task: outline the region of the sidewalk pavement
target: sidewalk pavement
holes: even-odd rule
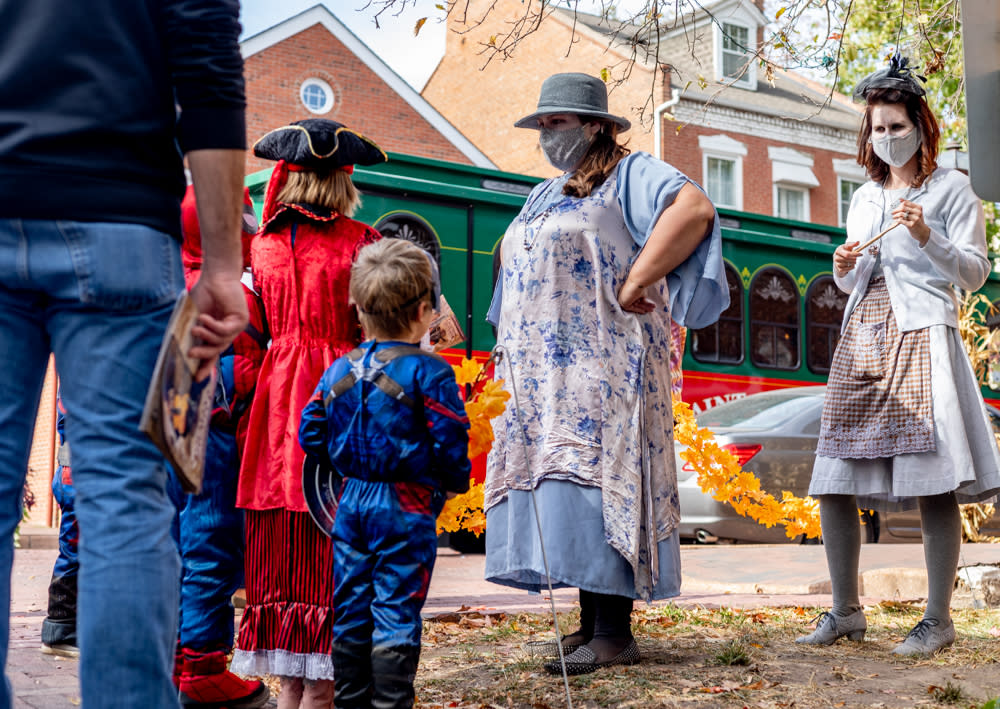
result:
[[[681,596],[655,605],[751,607],[800,605],[810,607],[827,607],[831,601],[823,546],[783,545],[733,545],[681,546],[683,580]],[[48,532],[30,530],[22,536],[22,548],[16,551],[12,581],[11,632],[7,673],[15,690],[15,709],[67,709],[80,706],[76,661],[39,653],[41,624],[46,612],[47,587],[56,553]],[[547,613],[550,609],[548,594],[530,594],[483,581],[484,557],[441,548],[424,611],[426,616],[467,608],[515,612]],[[923,552],[921,544],[863,545],[860,564],[863,600],[867,604],[886,599],[897,600],[922,598],[926,593]],[[962,545],[961,567],[973,567],[979,564],[1000,565],[1000,545],[974,544]],[[561,611],[573,608],[578,596],[575,590],[563,589],[554,593],[555,606]],[[973,604],[977,598],[960,584],[953,606]]]

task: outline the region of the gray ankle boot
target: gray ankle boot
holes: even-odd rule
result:
[[[858,610],[847,616],[837,616],[830,612],[824,612],[819,615],[816,630],[810,634],[796,638],[795,642],[800,644],[831,645],[841,637],[846,636],[851,640],[858,641],[863,640],[867,627],[867,622],[862,610]]]
[[[945,624],[933,618],[924,618],[911,630],[904,641],[893,650],[893,654],[901,656],[910,656],[931,654],[951,645],[956,639],[954,624],[950,619]]]

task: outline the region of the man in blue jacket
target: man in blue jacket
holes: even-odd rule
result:
[[[49,353],[55,356],[63,404],[71,413],[65,432],[71,447],[79,529],[78,633],[83,707],[178,707],[171,675],[177,626],[179,558],[169,532],[173,510],[166,494],[167,475],[161,454],[138,427],[155,360],[175,299],[184,287],[179,248],[179,204],[184,191],[182,153],[187,155],[199,199],[204,255],[202,275],[191,295],[201,312],[195,334],[202,343],[190,351],[207,369],[247,322],[240,242],[245,131],[245,100],[239,44],[238,0],[0,0],[0,24],[5,30],[0,53],[0,333],[0,493],[0,607],[9,607],[13,543],[34,421]],[[6,666],[9,618],[0,613],[0,662]],[[0,681],[0,709],[13,704],[8,682]]]

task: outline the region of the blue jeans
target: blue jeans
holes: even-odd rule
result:
[[[179,641],[181,646],[196,650],[232,649],[234,637],[234,610],[230,598],[243,583],[244,554],[243,510],[235,507],[240,459],[235,435],[214,427],[209,429],[202,492],[197,495],[185,494],[175,475],[170,476],[170,494],[178,508],[177,541],[182,559]]]
[[[161,454],[137,428],[160,343],[177,295],[184,287],[178,244],[167,235],[141,225],[0,219],[0,359],[5,365],[0,382],[0,590],[0,607],[9,609],[14,530],[20,518],[19,499],[27,468],[31,436],[49,353],[54,353],[66,413],[66,435],[71,447],[80,543],[78,638],[81,652],[79,671],[83,707],[178,707],[178,698],[171,680],[176,634],[180,561],[169,531],[174,510],[166,494],[167,473]],[[0,614],[0,660],[6,668],[9,620],[7,612]],[[13,704],[7,679],[0,683],[0,709]]]

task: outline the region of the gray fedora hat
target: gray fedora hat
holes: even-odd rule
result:
[[[631,125],[628,119],[608,113],[607,87],[601,79],[582,73],[561,73],[549,76],[542,85],[536,111],[522,118],[515,123],[515,127],[538,129],[537,119],[541,116],[559,113],[570,113],[607,119],[615,122],[624,130],[628,130]]]

